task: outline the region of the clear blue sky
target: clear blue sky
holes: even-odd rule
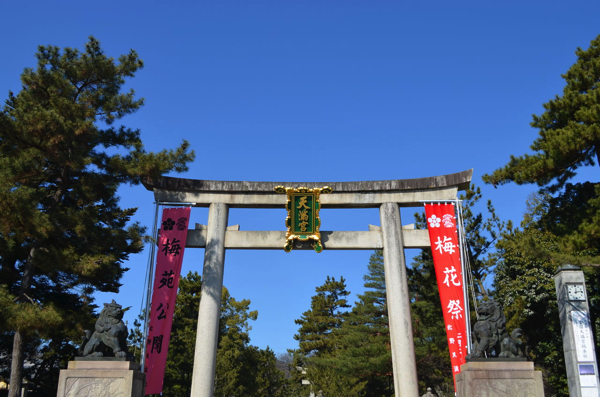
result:
[[[189,140],[198,157],[183,177],[222,180],[290,181],[299,180],[332,181],[377,180],[423,177],[474,169],[474,182],[481,185],[481,176],[505,164],[511,154],[524,154],[538,133],[529,126],[532,113],[542,113],[542,104],[563,90],[561,75],[575,62],[575,47],[585,48],[600,33],[598,1],[351,1],[178,1],[171,4],[155,1],[3,1],[0,16],[0,98],[6,99],[8,90],[19,91],[22,68],[35,66],[36,45],[48,44],[81,48],[90,34],[100,40],[107,54],[115,57],[135,48],[146,65],[129,84],[147,103],[139,112],[122,120],[123,125],[140,129],[148,151],[175,147],[184,139]],[[280,251],[231,251],[226,254],[225,284],[236,299],[248,298],[259,315],[251,333],[252,344],[282,352],[297,345],[292,337],[298,327],[292,322],[310,307],[310,298],[328,275],[346,277],[353,302],[362,285],[370,252],[286,252]],[[148,251],[131,258],[120,295],[100,294],[98,304],[113,298],[137,312],[140,306]],[[502,218],[520,222],[531,186],[482,187],[485,199],[492,199]],[[380,224],[377,210],[331,210],[322,212],[323,230],[367,230],[368,224]],[[230,224],[240,224],[242,230],[283,230],[284,210],[231,210]],[[121,189],[122,205],[140,207],[135,219],[150,227],[153,215],[153,195],[140,186]],[[201,270],[203,250],[187,250],[182,271]],[[310,157],[290,157],[288,150],[307,138],[314,142]],[[207,223],[207,210],[194,208],[191,222]],[[403,211],[403,223],[411,223],[414,210]],[[301,169],[290,166],[303,160],[311,166]]]

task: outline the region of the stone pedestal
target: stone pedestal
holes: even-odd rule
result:
[[[59,383],[57,397],[77,397],[81,396],[92,397],[144,397],[145,375],[140,370],[140,365],[127,361],[87,360],[85,361],[70,361],[68,364],[68,369],[60,371]]]
[[[522,361],[481,361],[479,362],[469,362],[461,366],[461,372],[456,377],[457,397],[543,397],[544,395],[541,371],[535,371],[532,362]]]

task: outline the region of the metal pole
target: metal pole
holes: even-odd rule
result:
[[[147,344],[144,342],[147,340],[149,328],[149,317],[151,301],[153,289],[153,279],[154,269],[155,253],[157,241],[158,230],[157,225],[160,202],[155,202],[155,213],[153,225],[153,232],[148,264],[146,284],[147,287],[146,298],[144,313],[144,326],[141,363],[141,370],[143,374],[145,368],[146,348]]]
[[[462,205],[460,200],[455,199],[456,207],[458,230],[460,257],[462,268],[463,290],[465,310],[467,348],[468,355],[471,353],[472,345],[471,335],[470,312],[470,308],[468,296],[468,291],[467,272],[471,270],[466,268],[465,253],[463,242],[464,236],[464,228],[462,216]]]

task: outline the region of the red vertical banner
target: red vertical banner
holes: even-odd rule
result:
[[[181,270],[191,208],[172,208],[163,210],[162,222],[157,245],[156,271],[154,279],[152,301],[149,316],[150,320],[146,350],[146,358],[145,362],[146,384],[145,394],[158,394],[162,392],[165,369],[176,298]]]
[[[458,239],[454,204],[426,204],[425,209],[433,259],[444,318],[451,361],[453,377],[456,378],[456,374],[460,373],[460,366],[466,362],[468,337],[467,333],[463,279]]]

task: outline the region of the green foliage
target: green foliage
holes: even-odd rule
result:
[[[365,293],[358,296],[359,300],[348,314],[338,334],[340,348],[339,352],[325,363],[336,368],[356,384],[362,384],[361,390],[365,396],[392,396],[394,392],[393,381],[393,374],[385,278],[382,251],[376,251],[371,255],[368,266],[368,271],[364,278]]]
[[[312,390],[312,386],[303,384],[304,380],[308,381],[309,380],[307,372],[308,366],[305,355],[303,355],[297,350],[289,349],[287,355],[286,360],[288,364],[289,371],[288,388],[288,395],[296,397],[309,397],[310,393]]]
[[[289,395],[288,388],[288,383],[284,373],[277,367],[277,359],[273,351],[268,347],[264,350],[252,346],[251,350],[253,354],[253,360],[248,363],[248,368],[255,371],[254,384],[255,390],[254,395],[258,397],[283,397]]]
[[[337,396],[358,397],[362,397],[370,394],[365,394],[365,390],[366,382],[358,380],[355,378],[350,378],[342,374],[334,368],[323,366],[310,366],[307,370],[307,378],[311,380],[311,388],[316,396],[332,397]]]
[[[545,194],[533,194],[528,201],[528,210],[521,225],[523,230],[508,230],[497,245],[499,249],[497,256],[500,260],[496,273],[494,285],[496,299],[505,306],[508,322],[508,328],[522,328],[529,348],[529,356],[544,373],[544,383],[547,395],[567,396],[568,392],[562,342],[560,324],[553,276],[560,265],[567,262],[576,263],[588,263],[596,255],[596,250],[589,249],[567,254],[563,252],[565,236],[569,234],[572,226],[589,216],[593,216],[594,211],[586,203],[586,196],[591,196],[596,188],[591,183],[579,184],[575,193],[571,189],[572,185],[566,184],[564,193],[556,197]],[[585,267],[584,271],[590,304],[591,317],[596,330],[600,325],[600,308],[594,303],[600,301],[600,273],[597,267]],[[596,335],[596,350],[600,349],[600,341]],[[543,323],[544,327],[538,327]]]
[[[318,356],[324,355],[330,353],[335,349],[335,345],[332,336],[333,331],[341,327],[343,314],[342,309],[348,308],[346,297],[349,293],[346,289],[345,281],[342,276],[338,282],[335,278],[327,276],[325,284],[316,288],[317,294],[311,298],[311,309],[303,313],[301,319],[295,320],[295,324],[300,325],[298,332],[293,338],[299,341],[299,351],[304,355],[308,355],[312,354]]]
[[[503,305],[507,317],[507,329],[521,328],[528,348],[529,358],[534,361],[537,368],[543,371],[545,394],[551,396],[568,396],[560,323],[553,276],[557,267],[552,261],[542,259],[531,251],[522,249],[522,240],[536,240],[536,246],[543,246],[548,252],[558,250],[557,240],[552,234],[535,228],[527,228],[522,231],[514,231],[506,235],[498,245],[501,259],[496,271],[494,298]]]
[[[5,105],[0,112],[0,213],[3,219],[0,229],[0,332],[15,332],[15,340],[23,338],[39,338],[55,341],[63,335],[69,340],[76,333],[81,334],[93,309],[91,294],[95,291],[118,292],[120,276],[128,269],[123,266],[130,254],[141,252],[144,229],[140,224],[128,224],[136,209],[119,207],[117,189],[122,184],[138,184],[145,178],[156,177],[170,171],[184,171],[194,156],[185,141],[178,149],[151,153],[145,151],[138,131],[115,125],[117,120],[138,110],[143,104],[143,99],[135,99],[133,91],[120,93],[126,78],[131,77],[144,65],[133,50],[115,60],[104,54],[97,39],[90,38],[81,52],[76,49],[40,46],[37,54],[38,68],[25,70],[21,77],[23,88],[17,95],[10,92]],[[11,384],[18,385],[22,375],[20,371],[24,358],[17,345]]]
[[[566,184],[564,191],[554,197],[544,192],[531,195],[528,200],[529,213],[524,221],[532,222],[528,227],[534,227],[553,234],[561,248],[553,251],[548,251],[544,245],[535,245],[535,240],[529,242],[531,249],[538,252],[538,256],[559,263],[569,263],[581,265],[597,264],[600,260],[600,244],[595,230],[596,224],[600,224],[600,185],[594,183],[587,182],[575,184]]]
[[[227,290],[223,289],[222,299],[219,342],[217,356],[217,371],[215,390],[215,395],[224,396],[251,395],[254,390],[255,371],[248,366],[253,352],[249,345],[250,338],[248,333],[251,328],[248,322],[250,320],[256,320],[258,313],[255,311],[249,312],[250,300],[236,301]]]
[[[325,396],[389,396],[393,395],[393,380],[385,290],[385,282],[382,253],[378,251],[370,259],[368,274],[364,277],[367,290],[363,295],[359,295],[360,300],[351,311],[342,313],[339,309],[349,307],[344,297],[349,294],[345,289],[345,282],[343,278],[338,282],[328,276],[324,285],[316,289],[317,295],[312,298],[311,310],[304,313],[302,319],[295,322],[301,326],[296,339],[300,341],[300,348],[296,356],[296,365],[305,368],[307,373],[302,376],[297,373],[293,376],[294,383],[304,379],[311,381],[310,389],[316,393],[320,391]],[[318,327],[306,327],[310,322],[318,324]]]
[[[560,237],[561,253],[560,260],[585,264],[592,260],[596,264],[600,258],[597,252],[600,247],[600,187],[597,183],[577,184],[573,185],[566,183],[574,177],[579,167],[595,165],[599,158],[600,148],[600,35],[593,40],[587,50],[577,49],[576,53],[578,60],[562,77],[567,81],[562,96],[557,96],[544,105],[545,111],[541,116],[534,115],[531,125],[539,130],[539,137],[530,145],[535,154],[528,154],[518,157],[512,156],[508,164],[489,175],[484,175],[483,180],[496,186],[509,182],[520,184],[534,183],[543,188],[542,192],[559,193],[554,204],[567,204],[571,206],[563,211],[562,207],[552,206],[555,210],[546,214],[546,218],[556,223],[560,220],[571,220],[553,232]],[[586,258],[576,254],[582,250],[592,250]],[[572,217],[573,213],[572,209],[576,209],[576,215]]]
[[[522,224],[523,230],[508,230],[497,245],[499,262],[494,283],[494,297],[504,305],[508,329],[521,328],[528,347],[528,353],[538,369],[543,370],[545,395],[568,396],[568,391],[561,333],[561,328],[555,290],[554,275],[561,262],[555,259],[561,257],[560,237],[553,233],[555,229],[547,224],[547,215],[550,210],[548,196],[533,195],[528,202],[529,209]],[[596,304],[600,299],[600,274],[596,268],[584,268],[591,317],[594,329],[600,327],[600,307]],[[600,340],[595,332],[596,351],[600,350]],[[578,254],[585,257],[585,251]]]

